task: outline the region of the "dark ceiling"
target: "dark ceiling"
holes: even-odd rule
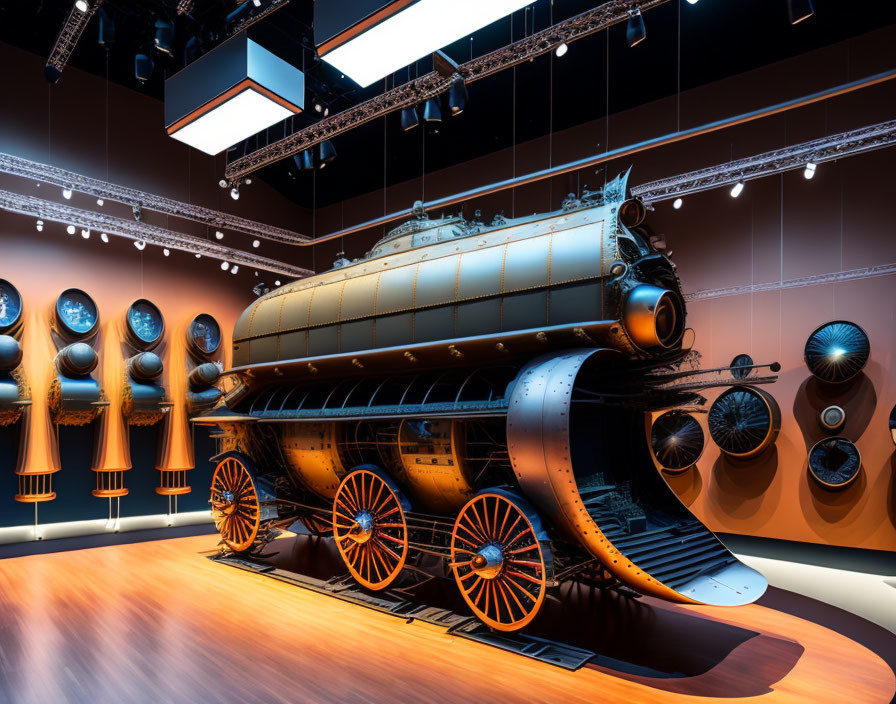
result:
[[[324,170],[313,173],[297,171],[291,158],[263,169],[258,175],[301,206],[324,205],[400,182],[519,143],[645,103],[793,56],[896,22],[896,4],[890,0],[815,0],[815,16],[795,26],[789,24],[786,0],[674,0],[645,13],[647,39],[631,49],[626,45],[624,24],[574,43],[562,59],[551,54],[470,85],[466,111],[454,118],[445,117],[437,133],[420,129],[402,133],[396,113],[333,139],[339,157]],[[195,36],[206,51],[229,33],[228,14],[241,6],[233,0],[196,0],[191,15],[176,15],[177,0],[105,0],[102,7],[115,24],[115,41],[105,47],[98,45],[98,17],[94,17],[68,63],[162,99],[164,79],[184,66],[184,45]],[[315,57],[312,45],[313,0],[293,0],[250,28],[255,40],[306,71],[306,112],[256,139],[276,138],[288,130],[300,129],[319,117],[310,106],[316,101],[336,112],[382,92],[385,85],[399,84],[432,68],[429,57],[364,90]],[[599,4],[596,0],[534,0],[530,6],[444,49],[458,63],[480,55]],[[0,0],[0,39],[46,57],[73,0]],[[152,49],[153,24],[161,16],[175,21],[176,33],[171,57]],[[134,77],[134,55],[139,52],[152,53],[156,64],[152,79],[140,84]],[[242,10],[255,11],[250,1]]]

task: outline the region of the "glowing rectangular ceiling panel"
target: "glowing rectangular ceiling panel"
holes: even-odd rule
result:
[[[315,29],[319,55],[326,61],[361,85],[366,86],[419,59],[529,4],[531,0],[396,0],[389,2],[329,0],[315,3]],[[360,16],[351,7],[367,12]]]
[[[302,72],[252,41],[243,33],[221,44],[167,80],[165,86],[165,116],[166,130],[170,136],[208,154],[214,155],[301,111],[304,99],[304,77]]]

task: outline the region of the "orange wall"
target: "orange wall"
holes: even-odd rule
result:
[[[57,85],[49,86],[42,79],[44,59],[0,43],[0,63],[17,68],[5,74],[7,99],[0,104],[0,151],[146,191],[302,231],[308,214],[259,181],[243,189],[238,202],[216,184],[223,170],[223,156],[210,158],[164,135],[161,102],[68,67]],[[104,245],[95,231],[88,240],[66,234],[65,225],[46,222],[42,232],[36,231],[34,219],[0,211],[0,277],[11,281],[22,294],[26,320],[49,320],[54,299],[69,286],[83,289],[97,301],[101,322],[120,321],[130,302],[143,297],[155,302],[166,320],[166,341],[159,350],[164,359],[172,349],[181,349],[185,326],[198,313],[209,313],[220,323],[223,339],[219,358],[228,366],[234,320],[253,299],[252,288],[260,279],[271,283],[279,276],[262,272],[256,279],[253,269],[243,266],[236,275],[222,271],[218,260],[173,250],[168,258],[154,245],[138,251],[129,240],[113,237]],[[89,496],[95,482],[90,469],[92,430],[63,428],[60,433],[61,471],[54,480],[58,499],[40,507],[40,522],[107,517],[108,502]],[[166,511],[167,500],[151,490],[158,484],[154,439],[161,428],[131,429],[133,469],[124,477],[131,494],[121,500],[121,515]],[[224,244],[301,265],[310,260],[310,252],[262,241],[261,248],[251,249],[252,236],[225,231]],[[180,500],[181,511],[207,507],[209,441],[204,440],[191,476],[193,494]],[[64,203],[60,188],[0,174],[0,188]],[[215,241],[213,232],[204,226],[146,211],[143,221]],[[12,490],[3,489],[0,504],[5,509],[0,525],[29,523],[31,507],[13,503]],[[107,201],[100,209],[94,198],[75,192],[69,204],[131,219],[130,207]],[[14,430],[4,429],[0,468],[10,483],[16,460]],[[166,361],[166,382],[174,367]],[[95,346],[101,354],[105,346],[100,338]],[[119,394],[119,388],[106,388],[107,394]]]

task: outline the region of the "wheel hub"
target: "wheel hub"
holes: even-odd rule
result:
[[[503,566],[504,559],[501,548],[495,544],[487,544],[480,549],[470,560],[470,568],[480,576],[485,579],[492,579],[500,573]]]
[[[373,536],[374,523],[372,515],[367,510],[362,510],[355,515],[353,524],[348,533],[350,539],[359,544],[366,543]]]
[[[220,510],[226,515],[232,514],[236,506],[235,497],[232,491],[224,491],[219,494],[220,505]]]

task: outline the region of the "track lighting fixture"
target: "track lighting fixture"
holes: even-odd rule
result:
[[[68,200],[69,199],[71,199],[72,195],[72,190],[69,188],[63,188],[62,193],[63,197]]]
[[[674,200],[673,204],[673,208],[677,210],[681,208],[683,204],[683,200],[679,197]]]
[[[468,95],[464,80],[460,75],[456,75],[453,80],[448,92],[448,104],[449,110],[452,116],[461,114],[464,109]]]
[[[646,29],[643,17],[640,8],[636,8],[634,11],[630,11],[630,15],[627,23],[626,32],[626,39],[629,47],[633,47],[642,41],[646,38]]]
[[[814,9],[812,0],[787,0],[790,23],[794,25],[810,17],[814,14]]]
[[[134,245],[137,249],[141,251],[144,250],[146,246],[146,242],[142,240],[134,240]]]
[[[238,265],[234,264],[231,268],[230,270],[232,274],[234,274],[238,273],[239,267]]]
[[[167,257],[170,255],[170,250],[166,248],[164,248],[163,250],[163,254],[166,258]]]
[[[102,234],[101,232],[100,238],[103,243],[107,243],[109,242],[109,238],[107,234],[108,233],[103,232]]]
[[[115,23],[103,7],[101,7],[98,12],[99,25],[98,28],[98,45],[108,48],[115,40]]]
[[[66,229],[67,234],[72,235],[76,234],[75,233],[76,229],[74,225],[68,225]]]
[[[217,240],[222,240],[224,236],[222,231],[216,229],[215,236]]]
[[[220,179],[218,183],[219,187],[223,189],[227,188],[228,184],[227,180],[222,178],[223,179]]]
[[[320,168],[322,169],[336,158],[337,154],[333,143],[329,140],[325,140],[319,144],[319,154]]]
[[[135,77],[139,82],[147,82],[152,76],[154,67],[154,63],[152,59],[149,55],[141,53],[135,54],[135,61],[134,65]]]
[[[563,57],[567,53],[568,49],[568,45],[564,42],[565,43],[561,43],[555,50],[556,57]]]
[[[256,239],[254,241],[253,239],[252,246],[254,248],[258,248],[260,245],[260,240]]]
[[[230,192],[231,198],[234,200],[238,200],[240,196],[239,191],[237,187],[233,187]]]
[[[76,9],[83,13],[86,13],[88,9],[88,3],[84,0],[77,0],[74,4]]]
[[[744,188],[744,184],[741,180],[732,187],[730,191],[730,195],[732,198],[736,198],[740,195]]]
[[[229,269],[230,265],[227,261],[222,261],[221,265],[220,266],[223,271],[227,271]]]
[[[416,107],[412,106],[402,109],[400,120],[401,127],[403,131],[408,131],[419,125],[419,118],[417,112]]]
[[[275,280],[275,286],[279,286],[278,287],[281,285],[281,281],[279,280]]]
[[[817,167],[815,163],[811,162],[808,162],[804,170],[803,174],[805,179],[809,180],[813,178]]]
[[[104,205],[104,201],[101,197],[96,200],[96,204],[101,207]]]
[[[438,99],[434,97],[427,100],[424,107],[424,113],[423,117],[425,122],[430,123],[440,123],[442,118],[441,115],[441,111]]]
[[[82,228],[81,233],[82,238],[87,239],[89,239],[91,233],[89,229],[83,229]]]
[[[44,224],[43,220],[38,219],[36,223],[36,230],[40,233],[43,229]]]
[[[159,18],[155,23],[155,32],[154,43],[157,50],[168,55],[172,55],[172,49],[175,29],[173,23],[169,20]]]
[[[200,254],[202,253],[196,253],[195,256],[198,259],[200,259],[202,255]]]

